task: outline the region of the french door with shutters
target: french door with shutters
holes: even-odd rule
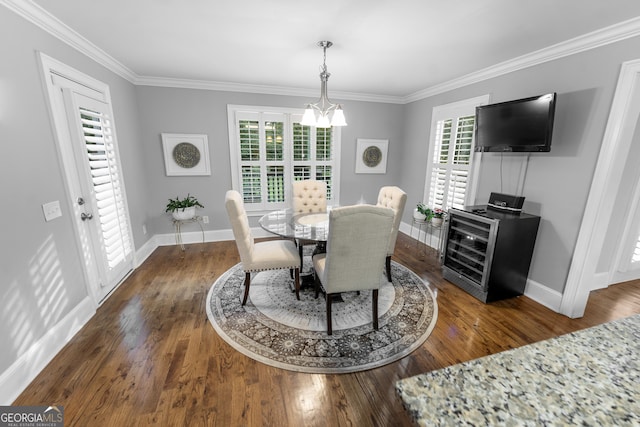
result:
[[[60,165],[65,181],[68,197],[66,205],[72,216],[79,257],[82,263],[87,292],[97,306],[133,270],[134,260],[131,231],[120,165],[109,90],[109,86],[39,51],[38,57],[41,65],[59,156]]]
[[[69,128],[71,148],[77,174],[80,193],[74,196],[77,207],[74,211],[82,221],[80,227],[87,228],[82,232],[87,238],[81,245],[88,268],[94,270],[93,290],[98,301],[102,301],[133,268],[133,248],[124,193],[123,189],[112,114],[109,104],[92,98],[69,89],[63,89],[64,103]]]

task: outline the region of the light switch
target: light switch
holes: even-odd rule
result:
[[[46,221],[50,221],[58,217],[62,216],[61,209],[59,201],[54,201],[42,205],[44,215]]]

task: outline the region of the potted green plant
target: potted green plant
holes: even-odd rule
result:
[[[433,211],[432,217],[431,221],[432,225],[437,227],[441,226],[444,220],[445,215],[446,217],[446,212],[443,210],[439,208],[435,208]]]
[[[197,199],[197,198],[188,194],[187,197],[181,199],[178,195],[175,199],[168,199],[165,212],[171,212],[174,219],[177,220],[186,220],[191,219],[195,217],[195,211],[196,207],[204,207]]]
[[[417,204],[413,214],[414,219],[419,222],[427,222],[431,219],[433,215],[433,211],[426,205],[425,204],[421,202]]]

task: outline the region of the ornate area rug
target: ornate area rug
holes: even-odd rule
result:
[[[244,355],[266,364],[289,370],[312,373],[342,373],[362,371],[388,364],[407,355],[424,343],[434,328],[437,317],[437,304],[433,292],[417,275],[405,267],[392,261],[392,284],[388,283],[382,270],[379,297],[379,331],[374,330],[372,324],[371,291],[342,293],[343,302],[332,302],[333,336],[326,333],[326,305],[322,294],[315,300],[313,289],[302,290],[299,302],[292,291],[293,283],[288,270],[261,272],[253,276],[248,300],[245,306],[241,305],[244,288],[244,273],[239,263],[222,275],[212,286],[207,297],[207,314],[215,329],[225,341]]]

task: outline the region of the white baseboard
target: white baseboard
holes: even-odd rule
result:
[[[591,285],[592,285],[590,291],[607,288],[610,283],[609,280],[609,272],[604,272],[602,273],[596,273],[594,277],[593,278]]]
[[[619,283],[634,280],[640,279],[640,271],[637,267],[626,271],[617,271],[612,274],[610,278],[608,278],[606,285],[602,287],[607,287],[611,284]]]
[[[158,246],[157,239],[155,235],[149,239],[141,248],[136,251],[135,255],[135,259],[134,263],[136,268],[140,267],[145,260],[149,257]]]
[[[525,289],[524,295],[537,302],[554,311],[555,312],[560,313],[560,308],[562,297],[562,293],[551,289],[539,283],[529,279]]]
[[[5,371],[0,376],[0,405],[9,406],[53,358],[87,322],[95,314],[95,308],[91,299],[88,295],[66,316],[50,329],[22,355]],[[37,402],[44,405],[56,402]]]
[[[399,226],[399,231],[407,235],[411,236],[411,225],[404,222],[401,222]]]

